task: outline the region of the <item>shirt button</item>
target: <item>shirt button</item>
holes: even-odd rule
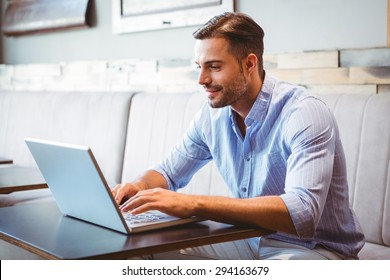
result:
[[[248,157],[244,160],[249,161],[250,161],[250,157]]]
[[[244,187],[240,190],[243,192],[247,192],[247,188]]]

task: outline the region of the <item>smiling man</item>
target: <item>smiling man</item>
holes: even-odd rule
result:
[[[277,232],[269,236],[188,249],[180,252],[184,256],[195,255],[200,258],[240,259],[333,259],[356,258],[365,241],[358,222],[348,203],[348,187],[344,154],[336,123],[331,113],[322,101],[310,95],[304,88],[288,84],[265,74],[262,61],[264,32],[261,27],[244,13],[226,13],[215,17],[195,32],[195,61],[199,69],[198,83],[203,86],[209,101],[196,115],[184,137],[164,160],[132,182],[118,185],[112,191],[123,211],[131,210],[135,214],[150,210],[158,210],[181,217],[198,216],[221,222],[267,228]],[[234,198],[180,194],[174,191],[186,186],[194,174],[210,160],[214,161],[226,183],[234,195]]]

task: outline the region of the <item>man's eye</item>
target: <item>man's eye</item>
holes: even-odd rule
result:
[[[211,69],[216,70],[220,69],[220,66],[215,65],[211,65],[210,68]]]

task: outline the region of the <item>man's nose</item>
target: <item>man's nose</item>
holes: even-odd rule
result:
[[[201,69],[200,69],[198,77],[198,84],[202,85],[206,85],[211,83],[211,79],[210,77],[205,70]]]

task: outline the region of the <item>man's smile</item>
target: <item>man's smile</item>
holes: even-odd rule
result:
[[[206,86],[204,87],[206,92],[208,93],[208,98],[212,98],[216,96],[220,91],[222,91],[223,88],[224,87],[216,85],[218,86]]]

